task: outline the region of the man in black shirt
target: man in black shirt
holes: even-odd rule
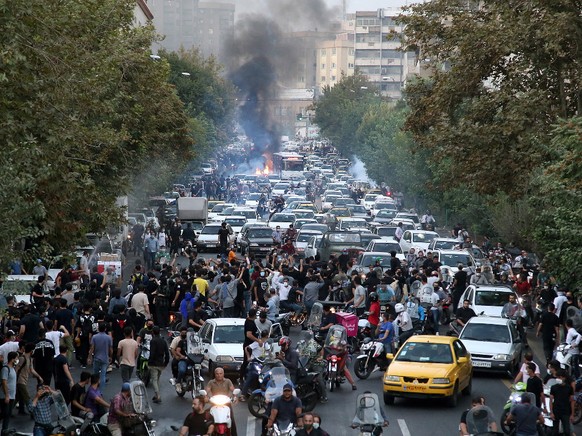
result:
[[[24,315],[21,320],[21,324],[19,334],[22,341],[29,342],[36,342],[39,337],[39,330],[42,328],[41,321],[36,308],[31,305],[24,307]]]
[[[331,312],[331,306],[325,305],[323,308],[323,314],[321,324],[319,331],[321,336],[326,336],[330,327],[336,324],[336,314]]]
[[[560,322],[558,317],[555,313],[556,309],[554,303],[549,303],[547,311],[543,312],[540,318],[536,333],[538,337],[541,335],[542,339],[544,354],[548,363],[552,359],[557,337],[559,339],[559,328]]]
[[[273,403],[267,425],[267,428],[272,428],[273,424],[279,419],[283,421],[291,422],[301,427],[302,425],[302,418],[300,417],[302,412],[302,405],[301,400],[293,395],[293,390],[292,385],[288,383],[283,388],[283,395],[275,399]]]
[[[195,332],[198,332],[205,322],[206,317],[206,313],[202,309],[202,301],[198,300],[194,305],[194,309],[188,313],[188,327],[193,327]]]
[[[84,370],[80,375],[80,381],[72,386],[70,395],[71,401],[71,410],[72,416],[83,418],[84,421],[80,429],[80,434],[83,434],[84,431],[94,418],[94,416],[90,408],[84,406],[87,384],[89,386],[91,374]]]
[[[473,309],[470,306],[470,300],[465,299],[461,308],[457,309],[456,317],[456,321],[457,325],[461,328],[473,317],[477,316]]]
[[[553,427],[554,431],[553,435],[558,435],[558,431],[561,421],[562,427],[562,435],[569,436],[571,435],[571,422],[574,418],[573,412],[574,408],[574,393],[571,384],[567,382],[568,378],[567,373],[561,369],[557,374],[560,383],[553,385],[550,390],[550,416],[553,421]]]
[[[223,256],[227,256],[228,238],[229,240],[230,232],[228,228],[227,227],[227,223],[223,222],[220,229],[219,229],[218,233],[220,248],[220,254]]]
[[[43,381],[43,384],[50,386],[53,374],[53,363],[56,351],[53,343],[45,337],[46,332],[43,328],[39,333],[40,339],[36,343],[34,351],[32,355],[33,359],[33,366],[35,370],[40,376]]]
[[[193,398],[192,405],[193,412],[188,415],[185,420],[183,425],[180,429],[179,436],[187,436],[210,435],[214,433],[214,423],[212,415],[205,411],[205,404],[203,395]]]
[[[243,363],[241,366],[240,375],[242,380],[245,376],[248,363],[245,351],[246,347],[250,345],[254,342],[261,342],[261,339],[257,337],[256,325],[255,321],[257,312],[256,309],[250,309],[244,325],[244,336],[245,334],[243,345]]]
[[[453,287],[453,312],[456,314],[457,307],[462,295],[465,290],[467,282],[467,273],[463,269],[463,265],[459,263],[458,268],[458,272],[454,274]]]
[[[543,381],[541,379],[536,373],[536,367],[535,363],[531,362],[526,362],[526,368],[528,376],[526,391],[534,394],[536,398],[536,406],[541,409],[545,405],[545,401]]]

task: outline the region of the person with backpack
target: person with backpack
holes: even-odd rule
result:
[[[0,390],[0,408],[2,412],[3,419],[1,431],[3,436],[8,433],[8,431],[13,408],[15,403],[16,393],[17,376],[15,366],[18,356],[17,352],[13,351],[7,354],[7,359],[4,363],[0,372],[0,379],[1,383]]]
[[[33,367],[42,380],[44,384],[50,385],[53,375],[53,369],[55,353],[55,348],[53,343],[45,337],[46,330],[42,329],[39,335],[40,339],[36,342],[34,351],[32,355],[33,359]]]
[[[95,317],[92,313],[90,304],[84,304],[83,311],[79,317],[79,322],[76,327],[76,338],[78,338],[80,343],[79,345],[77,357],[83,369],[87,368],[87,363],[90,345],[90,341],[93,330],[93,324],[95,321]]]

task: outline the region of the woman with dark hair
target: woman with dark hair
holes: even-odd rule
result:
[[[322,420],[320,416],[320,415],[313,413],[314,422],[313,424],[313,428],[316,429],[320,429],[321,431],[321,435],[324,436],[329,436],[329,433],[328,433],[324,430],[321,428]]]

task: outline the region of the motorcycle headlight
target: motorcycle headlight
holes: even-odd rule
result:
[[[157,423],[157,421],[153,420],[150,421],[150,425],[153,429],[153,427],[156,427]]]
[[[509,401],[516,402],[520,402],[521,400],[521,394],[519,393],[511,393],[509,397]]]
[[[263,383],[264,379],[264,375],[262,374],[261,373],[258,377],[258,379],[259,383]]]
[[[201,365],[199,364],[195,364],[194,367],[196,369],[201,369]]]
[[[216,359],[217,362],[234,362],[234,358],[232,356],[224,355],[218,355]]]
[[[450,379],[448,378],[434,378],[433,380],[433,384],[450,384]]]
[[[509,360],[510,358],[511,357],[507,354],[498,354],[494,356],[494,360]]]
[[[384,377],[384,381],[387,382],[399,382],[400,380],[401,379],[397,376],[393,375],[387,375]]]

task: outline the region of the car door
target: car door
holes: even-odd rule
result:
[[[408,252],[411,247],[412,243],[411,238],[412,240],[411,232],[409,231],[405,231],[400,242],[400,245],[404,253],[408,253]]]
[[[512,342],[511,347],[511,353],[514,358],[516,358],[516,361],[521,362],[522,342],[518,331],[516,327],[513,322],[509,322],[510,337]]]
[[[472,374],[472,365],[469,353],[463,344],[460,340],[456,339],[453,343],[453,348],[458,368],[459,382],[459,387],[462,389],[468,385],[470,381]],[[458,362],[460,357],[466,357],[467,361],[463,363]]]

